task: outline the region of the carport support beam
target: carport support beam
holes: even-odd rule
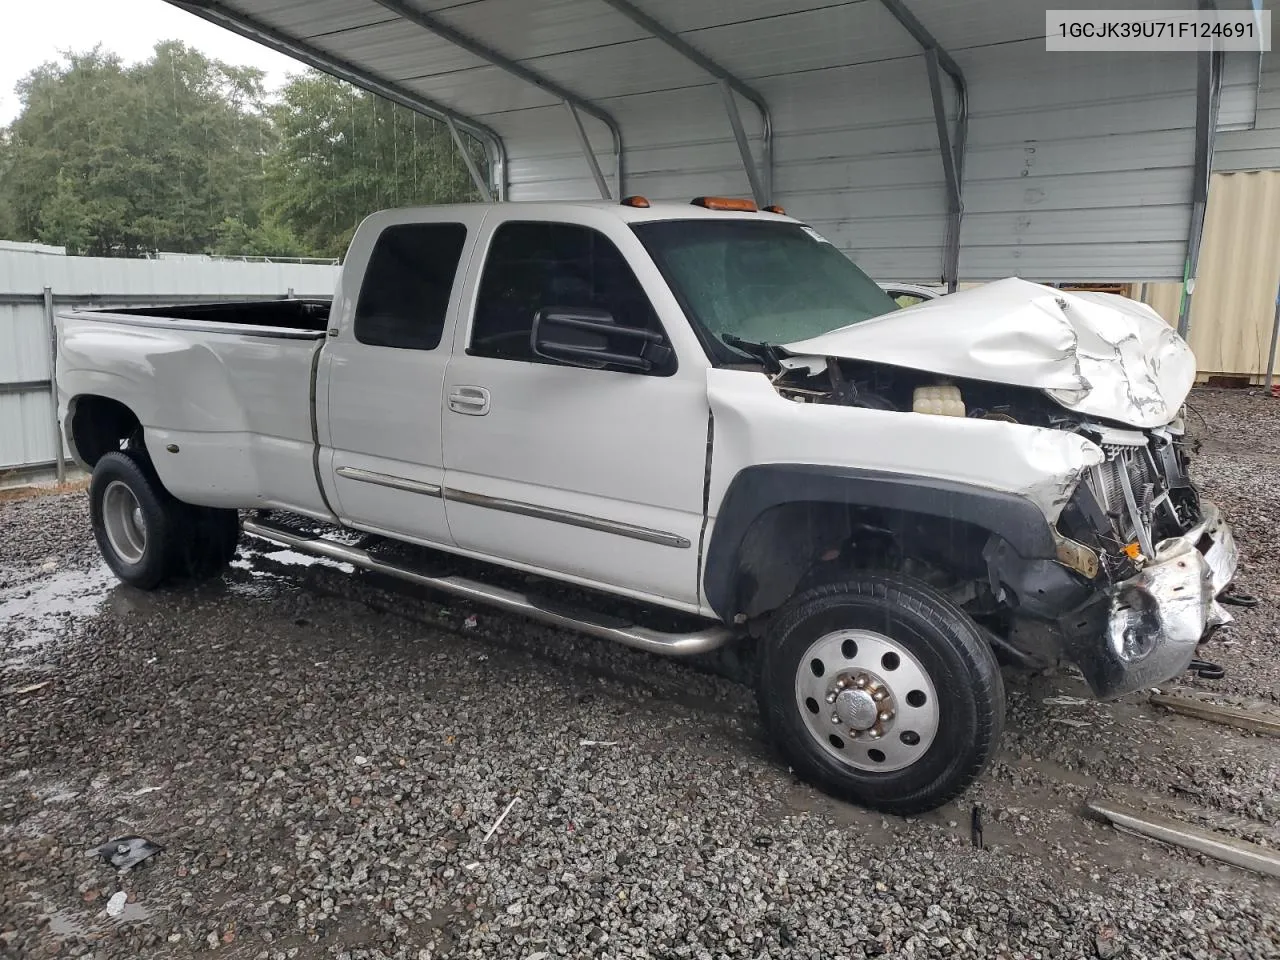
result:
[[[1276,354],[1277,342],[1280,337],[1280,287],[1276,294],[1275,305],[1269,350],[1267,356],[1267,366],[1265,384],[1266,395],[1270,396],[1272,391],[1276,361]]]
[[[498,133],[485,125],[428,98],[383,79],[321,49],[244,15],[204,0],[165,0],[171,5],[300,62],[428,117],[447,122],[453,120],[457,127],[485,143],[489,152],[493,184],[499,200],[506,199],[507,153],[505,143]]]
[[[558,100],[571,103],[576,109],[597,119],[609,129],[614,146],[616,188],[619,196],[623,196],[624,180],[623,140],[619,124],[609,112],[529,67],[491,48],[442,20],[438,16],[398,0],[373,0],[385,9],[502,70],[548,93]]]
[[[963,164],[968,124],[967,84],[959,66],[901,0],[881,0],[882,4],[920,45],[925,53],[933,108],[943,162],[948,198],[948,221],[943,260],[943,281],[950,293],[958,288],[958,271],[960,231],[963,214]],[[956,91],[958,108],[954,141],[949,134],[941,87],[941,72],[950,76]]]
[[[760,178],[752,157],[750,146],[741,118],[733,89],[727,81],[722,80],[719,85],[735,140],[746,172],[754,200],[759,207],[767,206],[767,195],[762,186]]]
[[[955,292],[958,282],[959,223],[962,212],[962,202],[959,170],[956,155],[953,149],[949,132],[943,95],[938,50],[932,47],[925,50],[926,63],[939,145],[942,156],[948,201],[948,222],[944,254],[943,275],[948,287],[948,292]]]
[[[483,202],[488,203],[492,201],[491,192],[461,136],[453,119],[446,117],[446,122],[456,148],[461,156],[464,163]]]
[[[1177,328],[1178,334],[1184,339],[1189,338],[1190,318],[1208,197],[1214,142],[1218,116],[1222,63],[1222,54],[1218,51],[1201,51],[1197,56],[1197,90],[1194,162],[1193,166],[1192,209],[1184,274]]]
[[[722,88],[726,85],[735,93],[752,103],[758,111],[761,121],[761,161],[757,169],[749,151],[742,148],[745,136],[739,137],[738,128],[742,124],[735,105],[730,112],[730,122],[736,125],[734,131],[756,202],[761,208],[772,203],[773,181],[772,156],[772,121],[768,104],[761,94],[659,21],[637,8],[628,0],[602,0],[608,5],[721,82]]]
[[[571,118],[583,152],[602,199],[607,200],[611,199],[609,188],[587,134],[578,111],[574,104],[568,100],[562,101]]]

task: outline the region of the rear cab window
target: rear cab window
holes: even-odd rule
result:
[[[357,341],[367,345],[431,351],[440,345],[453,287],[468,231],[462,223],[398,223],[387,227],[377,237],[364,274],[354,317],[354,334]]]

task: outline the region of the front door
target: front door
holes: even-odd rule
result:
[[[603,231],[580,225],[530,219],[487,224],[481,239],[488,253],[471,271],[479,274],[471,327],[460,324],[455,353],[446,373],[444,426],[446,505],[450,528],[460,549],[632,595],[698,608],[698,554],[708,437],[705,359],[677,349],[669,364],[646,373],[568,366],[536,358],[530,344],[534,314],[547,307],[605,310],[617,324],[663,332],[659,316],[620,249]],[[617,238],[639,258],[640,246],[633,236]]]
[[[452,210],[438,222],[421,222],[421,211],[413,212],[413,222],[393,222],[409,213],[378,214],[392,220],[373,238],[372,249],[353,249],[343,270],[363,279],[359,290],[344,290],[333,309],[354,311],[325,347],[318,390],[328,389],[316,406],[321,428],[321,470],[336,511],[343,522],[360,529],[390,533],[429,544],[451,545],[442,496],[443,475],[441,417],[444,374],[449,361],[456,307],[453,291],[459,267],[484,214]]]

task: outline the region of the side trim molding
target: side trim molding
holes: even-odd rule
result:
[[[337,475],[345,478],[437,498],[442,496],[442,488],[438,485],[409,479],[348,466],[343,466],[336,469]]]
[[[444,492],[445,501],[454,502],[562,523],[680,549],[688,549],[692,545],[689,539],[675,534],[610,520],[517,501],[502,499],[447,487]]]

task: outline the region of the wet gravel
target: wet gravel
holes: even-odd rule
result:
[[[1087,703],[1073,674],[1007,675],[1011,715],[1003,747],[987,775],[962,799],[922,818],[887,818],[835,802],[794,779],[761,739],[750,690],[715,673],[404,592],[246,540],[233,570],[216,582],[144,594],[119,586],[103,568],[89,532],[83,493],[0,504],[0,956],[317,958],[550,957],[1280,957],[1280,883],[1113,831],[1081,815],[1087,800],[1101,798],[1166,813],[1280,849],[1280,743],[1161,712],[1137,695],[1113,704]],[[1242,587],[1263,598],[1205,652],[1229,671],[1222,682],[1186,678],[1182,688],[1280,710],[1280,544],[1274,531],[1280,487],[1280,402],[1238,393],[1200,393],[1192,400],[1208,421],[1200,476],[1242,533]],[[134,833],[166,849],[125,876],[84,853],[105,840]],[[121,917],[108,918],[104,907],[117,890],[128,893]],[[976,804],[983,828],[980,849],[970,829]]]

